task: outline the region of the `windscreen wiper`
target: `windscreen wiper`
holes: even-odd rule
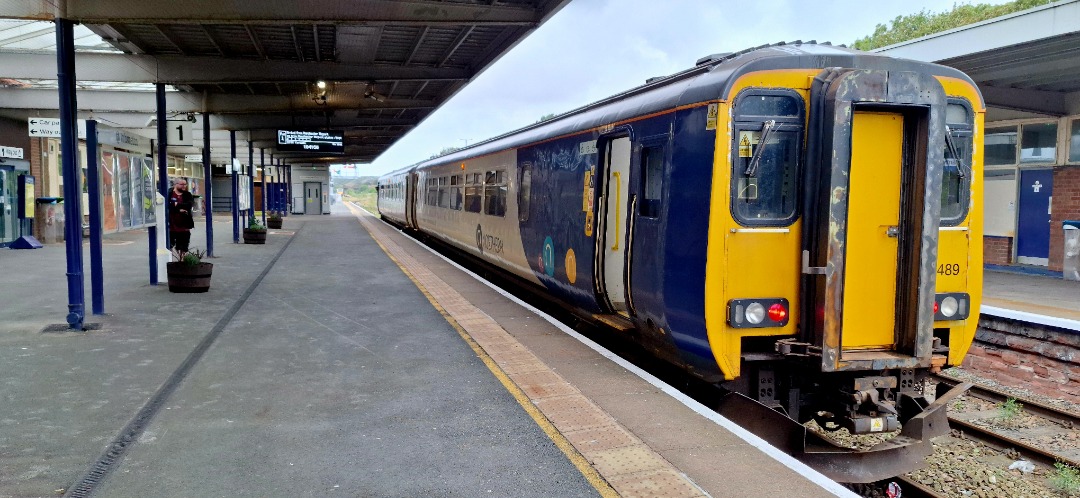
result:
[[[950,128],[946,125],[945,129],[946,133],[945,137],[946,141],[946,145],[951,155],[958,165],[958,172],[959,178],[963,179],[971,172],[970,168],[964,162],[959,154],[953,137]]]
[[[747,176],[754,176],[760,163],[763,151],[772,132],[776,126],[776,120],[766,120],[763,124],[758,145],[744,173]]]

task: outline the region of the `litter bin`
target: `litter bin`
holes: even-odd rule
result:
[[[64,227],[65,217],[63,207],[63,198],[59,197],[36,197],[35,218],[35,225],[38,229],[41,235],[40,242],[47,244],[63,242],[65,239]]]
[[[1080,221],[1072,220],[1065,220],[1063,223],[1064,241],[1063,262],[1063,275],[1064,279],[1069,280],[1080,281]]]

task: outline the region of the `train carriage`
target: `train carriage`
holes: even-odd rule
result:
[[[923,441],[945,429],[931,423],[943,403],[928,404],[920,389],[927,372],[961,362],[975,334],[981,289],[981,133],[985,105],[969,77],[948,67],[880,56],[828,45],[793,43],[705,57],[692,68],[546,121],[381,177],[378,204],[383,218],[426,234],[529,282],[576,312],[615,326],[662,358],[792,420],[863,433],[893,430],[902,424],[910,440]],[[910,458],[881,464],[888,472],[910,463]]]

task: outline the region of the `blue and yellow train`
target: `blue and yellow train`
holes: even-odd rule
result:
[[[702,58],[694,67],[540,123],[386,175],[379,180],[379,211],[384,219],[425,234],[535,286],[576,312],[614,326],[664,359],[799,423],[815,420],[828,430],[843,427],[855,433],[890,431],[902,424],[909,439],[922,440],[944,431],[943,410],[923,397],[923,381],[929,372],[961,362],[975,335],[982,283],[982,130],[985,105],[973,80],[955,69],[823,44],[797,42]]]

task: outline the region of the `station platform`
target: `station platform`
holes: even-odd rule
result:
[[[57,496],[657,496],[853,496],[844,489],[749,436],[749,441],[692,401],[491,288],[362,211],[336,205],[333,216],[287,216],[283,230],[270,230],[266,245],[232,244],[230,228],[216,222],[214,273],[208,294],[171,294],[165,284],[149,286],[146,232],[133,231],[105,236],[105,315],[86,315],[96,329],[85,332],[42,332],[63,321],[67,311],[64,246],[0,253],[0,380],[0,497]],[[195,230],[191,246],[204,247],[201,230]],[[87,308],[91,304],[87,263]]]
[[[1063,280],[1060,276],[1049,276],[1002,270],[987,269],[984,274],[982,313],[1078,331],[1080,331],[1080,281]]]

